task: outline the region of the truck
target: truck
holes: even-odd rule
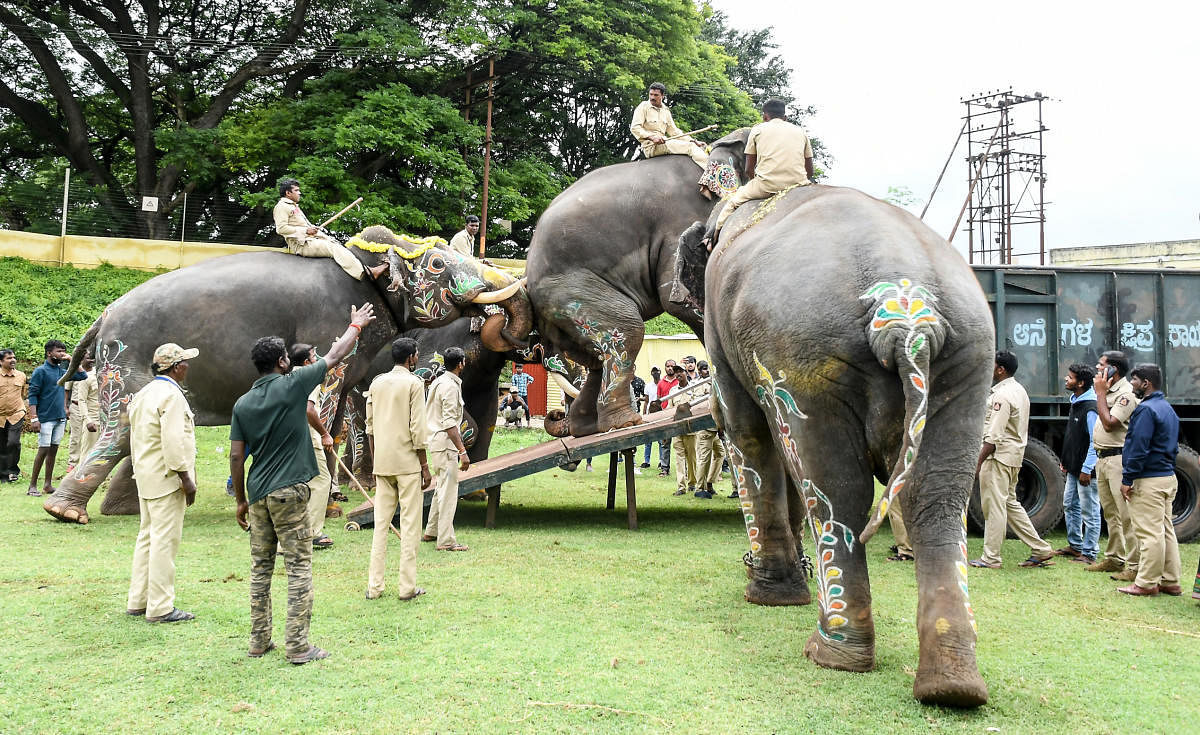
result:
[[[1018,481],[1017,494],[1039,534],[1056,527],[1062,518],[1065,478],[1059,459],[1070,401],[1063,382],[1072,363],[1094,366],[1103,351],[1121,350],[1132,364],[1155,363],[1162,369],[1165,395],[1181,419],[1180,444],[1175,471],[1179,484],[1173,507],[1176,534],[1180,543],[1200,536],[1200,458],[1194,448],[1200,446],[1200,270],[1075,267],[1071,268],[974,265],[973,270],[991,308],[995,326],[996,349],[1010,351],[1019,359],[1016,380],[1025,387],[1031,401],[1029,439]],[[982,529],[983,517],[976,487],[968,509],[969,522]]]

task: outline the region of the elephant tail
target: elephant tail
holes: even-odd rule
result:
[[[901,278],[898,282],[879,282],[869,289],[859,298],[871,303],[867,328],[867,339],[879,363],[886,369],[897,371],[901,382],[905,405],[904,434],[899,454],[881,498],[859,538],[863,544],[874,535],[888,513],[889,508],[910,478],[919,452],[927,415],[930,386],[930,366],[945,343],[948,325],[935,307],[937,298],[928,288]]]
[[[68,379],[77,372],[82,361],[94,345],[103,323],[105,314],[103,312],[81,338],[73,351],[70,364],[62,378],[58,380],[58,385],[65,385]]]

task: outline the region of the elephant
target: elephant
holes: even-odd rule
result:
[[[915,550],[918,604],[919,663],[914,684],[915,698],[925,703],[970,707],[986,703],[988,694],[975,658],[976,624],[968,595],[965,512],[981,441],[995,342],[989,307],[968,265],[945,241],[909,213],[853,189],[817,185],[794,188],[739,209],[726,224],[705,267],[695,268],[706,226],[698,221],[679,238],[683,273],[700,273],[702,281],[682,284],[705,305],[704,339],[714,377],[714,419],[725,435],[749,538],[747,601],[765,605],[807,604],[810,600],[800,539],[806,525],[815,544],[818,623],[803,652],[820,666],[862,672],[875,667],[875,645],[865,545],[893,502],[899,502]],[[875,478],[885,483],[886,491],[872,513]]]
[[[697,193],[695,164],[687,157],[671,155],[602,167],[585,175],[556,197],[538,220],[528,251],[526,273],[538,332],[552,344],[554,350],[582,364],[590,372],[565,421],[547,422],[546,430],[554,436],[584,436],[642,422],[627,400],[633,365],[644,338],[644,322],[665,311],[682,320],[701,337],[703,318],[695,301],[671,302],[670,297],[679,235],[695,220],[707,218],[715,204]],[[744,168],[744,148],[748,129],[740,129],[712,145],[710,166],[725,165],[740,173]]]
[[[243,253],[212,259],[152,278],[110,303],[85,334],[73,352],[72,367],[88,352],[95,355],[100,387],[101,431],[95,447],[44,502],[44,509],[59,520],[88,523],[87,503],[105,478],[117,468],[101,508],[104,514],[137,513],[137,499],[130,481],[129,428],[126,407],[131,397],[153,377],[149,372],[150,357],[157,346],[171,341],[201,350],[192,363],[185,389],[198,425],[228,425],[234,401],[258,378],[248,354],[256,338],[274,333],[290,344],[301,341],[321,345],[342,335],[352,306],[373,303],[377,319],[363,331],[353,354],[332,370],[326,384],[341,393],[366,375],[371,358],[401,330],[436,327],[488,312],[479,336],[490,349],[505,351],[525,345],[533,315],[522,282],[498,269],[426,241],[411,250],[384,227],[369,227],[347,245],[369,267],[386,258],[390,265],[391,285],[348,279],[332,259],[311,259],[276,253]]]

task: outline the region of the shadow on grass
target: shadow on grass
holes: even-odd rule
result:
[[[609,510],[600,505],[594,507],[546,506],[521,503],[506,504],[502,501],[497,513],[496,522],[497,529],[554,531],[587,528],[611,527],[623,529],[627,528],[627,512],[623,502],[618,502],[615,510]],[[681,505],[677,508],[657,506],[639,507],[637,517],[640,531],[650,532],[705,531],[741,531],[740,509],[732,505],[691,506]],[[486,502],[460,502],[456,516],[456,525],[464,527],[483,526],[486,514]]]

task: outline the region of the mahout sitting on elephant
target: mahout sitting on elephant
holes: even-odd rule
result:
[[[186,391],[198,425],[227,425],[234,401],[258,378],[248,358],[250,346],[262,335],[279,335],[288,343],[327,344],[343,331],[352,306],[373,303],[377,319],[364,330],[356,352],[332,371],[329,380],[352,386],[366,374],[371,358],[403,329],[436,327],[492,310],[481,328],[481,341],[491,349],[505,351],[523,345],[533,318],[521,280],[469,257],[437,247],[437,239],[414,245],[382,227],[370,227],[354,239],[362,246],[349,249],[368,266],[389,262],[392,292],[378,282],[346,279],[331,258],[302,259],[274,253],[244,253],[213,259],[155,277],[111,303],[82,338],[71,359],[76,366],[85,354],[95,354],[100,386],[101,436],[91,452],[43,504],[48,513],[62,520],[87,523],[87,503],[103,480],[129,455],[129,429],[126,408],[129,398],[152,378],[149,371],[150,356],[157,344],[176,342],[198,347],[206,359],[193,363]],[[137,500],[130,477],[129,462],[123,462],[111,482],[101,513],[137,513]]]
[[[740,208],[726,224],[706,269],[685,262],[691,294],[703,294],[705,344],[716,380],[714,418],[726,435],[749,537],[747,600],[764,605],[806,604],[810,599],[799,540],[806,525],[815,543],[818,625],[804,652],[821,666],[857,671],[873,669],[875,640],[864,544],[894,501],[900,503],[916,555],[920,657],[913,690],[920,702],[974,707],[987,701],[987,689],[975,664],[976,625],[967,592],[965,511],[981,437],[995,339],[988,306],[968,266],[946,242],[907,212],[851,189],[809,185]],[[704,224],[698,222],[681,236],[680,257],[704,257]],[[871,513],[875,478],[886,483],[884,497]]]
[[[546,430],[557,436],[584,436],[642,422],[628,400],[633,365],[643,340],[646,320],[666,311],[682,320],[698,334],[702,333],[702,316],[696,302],[669,300],[679,236],[693,221],[707,219],[715,204],[696,193],[696,166],[686,156],[667,156],[603,167],[587,174],[558,195],[539,219],[529,248],[526,272],[539,333],[560,353],[583,365],[590,372],[577,400],[573,402],[566,420],[547,425]],[[743,150],[748,129],[741,129],[715,142],[708,158],[713,180],[736,180],[743,168]]]

